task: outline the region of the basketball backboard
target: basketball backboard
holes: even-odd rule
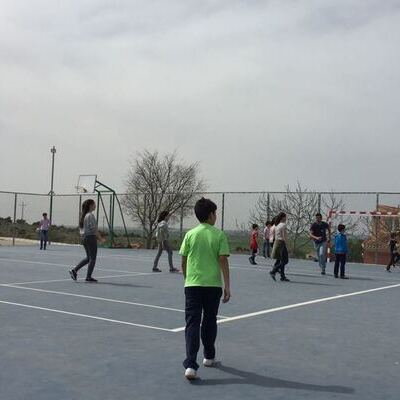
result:
[[[76,187],[77,193],[94,193],[97,177],[97,175],[79,175],[78,183]]]

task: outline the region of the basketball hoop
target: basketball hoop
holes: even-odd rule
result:
[[[78,182],[76,186],[75,185],[76,192],[80,194],[93,193],[95,192],[96,185],[97,179],[97,175],[79,175]]]
[[[84,194],[88,192],[87,189],[82,186],[77,186],[79,185],[75,186],[76,193],[80,194]]]

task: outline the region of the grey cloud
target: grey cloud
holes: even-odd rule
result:
[[[388,158],[396,157],[399,145],[397,105],[400,101],[397,89],[400,82],[399,25],[398,2],[354,1],[335,0],[319,1],[86,1],[57,2],[46,0],[35,2],[7,0],[2,2],[5,17],[0,17],[0,134],[9,149],[0,162],[11,166],[22,143],[29,147],[12,179],[0,168],[0,181],[3,187],[31,190],[38,188],[47,189],[47,180],[33,173],[27,182],[24,172],[26,165],[46,168],[48,148],[55,143],[58,147],[57,191],[71,191],[78,173],[96,172],[120,189],[130,155],[144,148],[169,151],[177,148],[184,158],[199,160],[212,190],[281,189],[285,183],[295,183],[297,179],[318,189],[355,189],[370,185],[393,188],[393,178],[382,179],[382,167]],[[374,142],[379,135],[393,144],[377,154]],[[364,169],[371,173],[371,183],[361,179],[354,183],[354,175],[362,177]],[[329,164],[328,170],[319,166]],[[347,178],[350,165],[351,177]]]

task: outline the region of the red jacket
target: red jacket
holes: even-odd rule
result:
[[[257,230],[253,230],[251,233],[250,242],[250,248],[254,250],[254,249],[258,249],[258,236],[259,234]]]

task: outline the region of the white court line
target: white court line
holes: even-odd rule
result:
[[[373,273],[364,272],[365,275],[356,274],[352,272],[348,276],[358,278],[367,278],[372,280],[372,278],[377,279],[381,279],[388,282],[395,281],[400,281],[400,279],[393,278],[389,278],[387,273],[383,271],[381,275],[374,274],[374,271],[370,271]],[[288,268],[287,266],[286,270],[288,275],[300,275],[300,273],[305,276],[311,276],[315,277],[320,275],[320,271],[318,268],[313,274],[311,270],[299,269],[295,266],[291,266]],[[273,266],[269,264],[260,264],[256,267],[248,267],[240,266],[237,264],[230,264],[230,269],[235,269],[252,271],[259,272],[269,272],[268,268]]]
[[[160,306],[153,304],[138,303],[130,301],[112,299],[105,297],[90,296],[82,294],[65,292],[61,292],[56,290],[51,290],[20,286],[16,283],[12,284],[8,283],[9,284],[0,284],[0,286],[15,289],[29,290],[35,292],[45,293],[58,294],[63,296],[80,297],[86,299],[105,301],[111,303],[127,304],[129,305],[143,307],[153,308],[161,310],[173,311],[183,313],[186,311],[178,308]],[[230,318],[225,315],[217,315],[217,318],[223,319]],[[122,275],[118,275],[114,277],[120,276],[124,276]]]
[[[154,260],[154,256],[145,256],[141,254],[137,256],[128,256],[124,255],[120,256],[118,253],[112,254],[114,255],[104,254],[98,253],[97,257],[100,258],[109,258],[114,259],[116,258],[124,260],[143,261],[147,261],[151,262]],[[50,252],[46,252],[46,257],[50,257],[53,256],[55,257],[61,254],[65,255],[66,256],[75,257],[73,258],[80,257],[78,253],[74,254],[70,252],[64,251],[58,251],[54,252],[48,251]],[[28,256],[31,254],[28,253],[23,253],[24,254]],[[15,254],[15,252],[10,252],[8,253]],[[38,253],[33,253],[36,254],[40,254]],[[21,253],[16,253],[19,254],[21,254]]]
[[[103,301],[108,302],[116,303],[146,307],[164,310],[180,312],[185,312],[184,310],[155,305],[139,303],[126,301],[107,298],[93,296],[77,294],[73,293],[49,290],[35,288],[18,286],[9,284],[2,284],[0,286],[26,290],[39,292],[55,294],[67,296],[77,297],[90,299]]]
[[[257,316],[276,312],[305,306],[335,300],[348,297],[360,295],[373,292],[385,290],[393,288],[400,287],[400,284],[393,285],[376,288],[344,294],[323,298],[313,300],[289,305],[270,309],[263,310],[256,312],[249,313],[227,318],[216,322],[219,324],[249,318]],[[173,332],[177,333],[185,330],[185,327],[179,327],[181,328],[172,329],[172,333]]]
[[[123,304],[145,307],[157,309],[177,312],[184,313],[185,310],[168,307],[149,304],[133,302],[114,299],[85,295],[73,293],[57,291],[35,288],[18,286],[15,284],[0,284],[0,286],[31,291],[69,296],[96,300],[114,303],[118,303]],[[228,316],[219,315],[216,317],[223,319],[229,318]]]
[[[66,268],[68,267],[72,267],[73,266],[68,264],[48,263],[50,262],[34,261],[18,259],[0,258],[0,262],[5,262],[3,263],[9,262],[13,262],[24,263],[40,265],[47,266],[54,266]],[[109,272],[131,273],[133,273],[136,271],[118,270],[114,269],[110,269],[99,267],[96,266],[96,270],[99,270]]]
[[[118,320],[101,317],[90,315],[71,312],[55,309],[40,307],[26,304],[4,301],[0,300],[0,304],[12,305],[15,306],[33,309],[62,314],[80,317],[92,319],[109,322],[124,325],[139,327],[161,331],[172,332],[171,329],[169,329],[153,326],[134,323]]]
[[[14,282],[4,283],[0,285],[6,285],[4,286],[11,285],[21,285],[30,284],[49,283],[64,282],[68,281],[72,281],[72,279],[71,278],[67,278],[65,279],[49,280],[21,282]],[[152,275],[155,273],[132,273],[128,274],[110,275],[103,276],[99,276],[96,278],[101,279],[109,279],[113,278],[124,277],[148,275]]]

